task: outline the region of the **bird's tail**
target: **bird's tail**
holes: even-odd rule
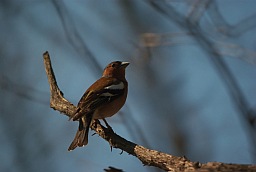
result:
[[[93,115],[87,115],[90,116],[89,119],[84,119],[86,118],[85,116],[80,118],[79,121],[79,125],[78,130],[74,139],[70,146],[69,145],[68,151],[72,151],[73,150],[78,146],[78,147],[82,147],[88,144],[88,137],[89,129],[91,122],[92,118],[91,116]]]

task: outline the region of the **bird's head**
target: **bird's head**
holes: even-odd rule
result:
[[[112,62],[106,66],[103,73],[103,77],[115,77],[120,80],[125,79],[125,68],[131,63],[127,62],[115,61],[113,62]]]

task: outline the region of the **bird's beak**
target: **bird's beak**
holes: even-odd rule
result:
[[[121,67],[125,68],[131,63],[127,62],[122,62],[121,65]]]

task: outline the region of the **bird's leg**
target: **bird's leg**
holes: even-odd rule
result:
[[[103,118],[103,120],[107,128],[113,131],[112,127],[108,124],[105,118]]]

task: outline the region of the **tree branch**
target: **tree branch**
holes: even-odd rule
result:
[[[254,171],[256,170],[256,166],[250,165],[229,164],[219,163],[215,163],[213,162],[205,164],[201,164],[198,162],[193,162],[189,160],[185,157],[179,157],[160,152],[155,150],[151,150],[144,147],[136,144],[125,139],[115,133],[112,129],[104,127],[100,124],[99,120],[95,120],[91,127],[96,133],[108,142],[112,147],[120,149],[136,157],[145,165],[154,166],[167,171],[210,171],[222,171],[239,170]],[[49,83],[51,96],[50,97],[50,107],[68,116],[68,117],[76,111],[77,107],[64,98],[63,94],[60,90],[57,84],[55,76],[51,64],[50,57],[48,51],[43,54],[45,68]]]

